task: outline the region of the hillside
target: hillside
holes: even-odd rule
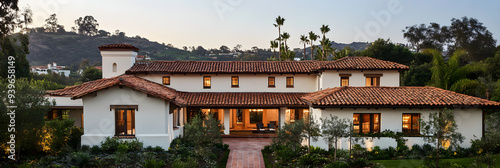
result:
[[[56,62],[60,65],[69,65],[80,62],[84,59],[88,59],[92,63],[96,63],[101,61],[100,53],[97,47],[102,45],[116,43],[125,43],[140,47],[139,55],[146,55],[150,56],[152,60],[199,60],[208,59],[177,48],[169,47],[159,43],[150,41],[144,38],[120,37],[116,36],[106,37],[87,37],[72,33],[29,33],[30,43],[29,47],[30,53],[27,58],[31,65],[44,65],[52,62]]]

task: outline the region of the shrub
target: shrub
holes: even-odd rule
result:
[[[304,131],[305,126],[303,121],[301,120],[297,120],[293,123],[285,123],[285,124],[282,129],[279,129],[277,133],[277,137],[273,139],[273,141],[270,147],[274,149],[272,150],[276,150],[275,148],[278,146],[282,145],[287,146],[291,148],[293,152],[295,152],[299,149],[300,149],[303,138],[306,138]]]
[[[211,146],[218,143],[222,143],[221,130],[223,129],[223,125],[219,124],[221,123],[211,115],[208,115],[202,119],[202,116],[196,115],[190,122],[185,125],[184,140],[191,144],[195,146],[207,146],[207,145]],[[175,144],[177,143],[172,143]]]
[[[90,153],[94,155],[100,154],[102,151],[100,147],[96,145],[93,145],[90,149]]]
[[[358,158],[348,159],[347,164],[350,166],[348,167],[355,168],[361,168],[369,166],[369,163],[367,159],[362,157]]]
[[[197,161],[193,158],[192,157],[188,157],[186,161],[183,161],[179,158],[175,160],[172,164],[172,167],[179,168],[195,168],[199,165],[197,165]]]
[[[320,154],[315,153],[313,154],[305,154],[299,157],[299,161],[301,165],[306,166],[311,166],[309,165],[315,166],[323,164],[328,162],[328,159],[320,155]]]
[[[114,138],[106,137],[106,140],[103,142],[101,142],[101,147],[102,151],[103,151],[110,154],[116,151],[120,143],[120,140],[118,138]]]
[[[82,145],[80,151],[86,152],[90,152],[90,146],[88,145]]]
[[[43,141],[42,145],[45,151],[49,153],[55,154],[59,153],[69,145],[70,146],[76,148],[78,145],[79,141],[81,134],[81,130],[73,126],[75,120],[71,119],[65,119],[61,120],[56,120],[46,121],[43,130],[44,135],[43,137]]]
[[[346,163],[341,161],[337,161],[337,162],[330,163],[324,166],[326,167],[323,168],[349,168],[349,165]]]
[[[149,158],[151,159],[145,159],[142,163],[141,165],[145,167],[143,168],[160,168],[166,165],[164,161],[161,160],[157,160],[153,158]]]
[[[386,160],[391,159],[390,155],[387,152],[387,151],[380,149],[380,147],[379,146],[375,146],[372,150],[372,151],[369,152],[370,156],[369,154],[369,159],[378,160]]]
[[[90,157],[88,153],[82,152],[76,152],[71,155],[71,163],[80,167],[83,167],[90,163]]]

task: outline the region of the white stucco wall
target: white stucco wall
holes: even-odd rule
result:
[[[173,132],[169,126],[169,103],[167,103],[161,99],[153,97],[149,97],[144,93],[136,91],[126,87],[120,88],[117,86],[106,89],[97,92],[97,96],[90,94],[84,97],[83,96],[84,112],[84,134],[82,137],[82,145],[99,145],[107,137],[113,137],[115,134],[115,113],[113,108],[110,112],[110,105],[138,105],[138,109],[135,113],[135,120],[136,138],[144,143],[144,146],[159,146],[167,150],[170,145],[171,139]]]
[[[323,110],[315,108],[312,113],[316,118],[318,122],[320,122],[319,118],[325,118],[331,115],[335,115],[341,118],[349,118],[352,122],[353,113],[380,113],[381,117],[380,130],[383,131],[387,129],[400,132],[402,131],[402,113],[420,113],[423,120],[427,121],[430,113],[438,112],[440,109],[418,108],[395,108],[397,109],[389,108],[381,108],[377,109],[373,108],[368,109],[366,108],[342,108],[344,109],[336,108],[327,108]],[[476,108],[468,109],[462,109],[454,108],[455,120],[458,126],[458,130],[466,139],[459,145],[462,147],[471,147],[471,139],[479,138],[482,136],[482,111]],[[397,145],[394,139],[390,138],[382,138],[371,141],[365,138],[365,145],[360,141],[357,143],[369,149],[379,145],[382,149],[391,146],[396,147]],[[417,137],[406,137],[407,140],[406,145],[410,147],[415,144],[422,145],[426,143],[423,138]],[[317,142],[311,142],[311,146],[318,146],[326,149],[328,146],[324,139],[320,138]],[[349,149],[349,143],[347,138],[343,138],[339,143],[338,146],[344,149]]]
[[[400,86],[400,76],[398,70],[362,70],[364,71],[358,70],[327,70],[321,73],[321,82],[320,87],[323,89],[336,87],[340,87],[340,78],[339,74],[352,74],[349,78],[349,86],[366,86],[366,79],[365,74],[380,74],[384,75],[380,77],[380,86],[388,86],[395,87]]]
[[[71,97],[63,97],[47,96],[49,102],[55,101],[56,103],[55,107],[60,106],[77,107],[83,107],[83,104],[82,99],[78,99],[72,100]]]
[[[104,78],[108,78],[118,76],[124,74],[126,70],[127,70],[132,67],[132,66],[135,62],[136,56],[137,58],[137,52],[133,51],[101,51],[102,61],[102,77]],[[117,63],[117,71],[113,73],[113,63]]]
[[[179,91],[200,92],[314,92],[317,88],[317,74],[282,74],[255,74],[212,74],[185,74],[187,75],[179,74],[168,75],[160,74],[153,74],[145,75],[141,74],[137,76],[162,84],[162,76],[170,76],[170,85],[166,85],[169,87]],[[211,89],[203,89],[203,76],[211,76]],[[231,87],[231,76],[239,76],[239,87],[235,88]],[[294,88],[286,88],[286,77],[294,77]],[[268,77],[275,77],[275,88],[269,88],[268,86]]]

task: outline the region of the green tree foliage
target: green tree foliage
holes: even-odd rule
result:
[[[310,41],[306,35],[301,35],[300,40],[301,40],[300,43],[303,43],[304,46],[303,51],[303,60],[306,60],[306,44],[309,44],[310,42]]]
[[[281,56],[282,49],[281,42],[282,41],[281,36],[281,26],[283,26],[285,19],[280,16],[278,16],[275,20],[276,23],[274,24],[273,25],[278,28],[278,35],[279,35],[277,39],[279,42],[279,51],[280,49],[279,54],[279,59],[282,59]]]
[[[314,43],[318,38],[318,34],[317,36],[314,32],[310,31],[309,33],[309,37],[311,46],[311,59],[312,61],[315,57],[314,56],[314,50],[315,46]]]
[[[198,147],[208,146],[212,146],[218,143],[222,143],[221,131],[225,128],[220,122],[211,115],[204,116],[196,115],[190,122],[185,125],[184,139],[190,143],[191,143]]]
[[[321,136],[320,126],[319,124],[312,113],[312,112],[309,113],[304,115],[304,131],[308,141],[308,145],[310,146],[311,141],[317,141],[319,136]],[[310,152],[309,148],[308,147],[308,152]]]
[[[16,156],[18,161],[20,155],[29,155],[36,154],[42,151],[40,144],[42,137],[40,129],[44,126],[44,118],[51,104],[44,96],[44,92],[40,86],[35,85],[26,79],[17,79],[13,85],[15,89],[14,100],[13,105],[9,102],[7,89],[9,84],[7,80],[1,80],[0,85],[0,100],[3,100],[0,104],[0,129],[5,131],[0,131],[0,139],[2,142],[9,142],[11,133],[15,135]],[[15,123],[11,122],[11,116],[6,112],[8,111],[15,110]],[[7,127],[10,123],[15,124],[13,132],[8,131]],[[6,105],[18,106],[14,109],[7,109]],[[6,143],[2,144],[2,149],[6,149]]]
[[[57,120],[46,121],[46,122],[42,130],[43,132],[43,141],[42,145],[43,145],[45,151],[52,154],[57,154],[64,151],[64,150],[76,146],[70,146],[72,141],[74,141],[73,137],[78,137],[81,136],[82,132],[78,127],[74,126],[74,119],[61,119],[63,120],[55,119]],[[71,135],[76,133],[76,136]]]
[[[273,51],[273,58],[271,59],[276,60],[276,55],[275,57],[276,50],[275,49],[279,47],[279,45],[277,41],[276,40],[270,41],[270,47]]]
[[[46,24],[44,26],[46,31],[49,32],[57,32],[57,31],[61,25],[58,24],[58,20],[55,13],[51,15],[50,16],[50,17],[45,20]]]
[[[318,50],[319,60],[324,61],[322,60],[327,60],[329,55],[332,54],[334,54],[334,50],[331,46],[331,43],[329,39],[327,38],[326,37],[326,32],[327,34],[330,30],[329,26],[327,25],[322,25],[321,29],[320,27],[321,34],[322,32],[323,37],[320,42],[320,43],[322,47],[320,53]]]
[[[20,33],[16,34],[3,37],[0,37],[1,52],[0,53],[0,77],[7,78],[9,66],[14,66],[15,74],[16,78],[26,77],[30,77],[30,66],[28,60],[26,59],[26,55],[29,54],[29,50],[28,46],[29,44],[29,40],[28,35]],[[13,56],[15,59],[10,61],[8,58],[9,56]]]
[[[78,33],[79,34],[86,36],[94,36],[98,34],[98,29],[99,23],[98,25],[96,18],[95,20],[93,16],[86,16],[83,18],[81,17],[74,21],[75,25],[74,30],[76,30]]]
[[[277,136],[274,140],[273,138],[272,146],[276,146],[283,145],[289,147],[293,151],[297,153],[301,146],[301,144],[304,138],[308,138],[304,131],[305,125],[303,120],[295,120],[295,122],[291,123],[285,123],[283,127],[277,131]]]
[[[338,118],[338,116],[334,116],[330,114],[330,116],[326,118],[325,119],[321,118],[322,125],[321,126],[321,133],[323,137],[327,143],[329,147],[330,150],[330,148],[333,142],[333,144],[335,149],[334,156],[334,163],[336,160],[337,156],[338,140],[342,138],[349,137],[351,132],[350,133],[350,128],[352,124],[350,120],[345,118],[341,119]]]
[[[436,49],[439,51],[444,51],[444,48],[447,47],[447,56],[451,55],[456,51],[460,49],[466,50],[469,54],[464,59],[468,61],[479,61],[493,56],[495,51],[496,42],[493,38],[492,35],[483,24],[474,18],[463,17],[460,19],[452,18],[450,26],[442,26],[436,23],[432,23],[428,26],[423,24],[406,27],[406,30],[403,30],[405,38],[410,42],[412,46],[417,52],[426,48]]]
[[[429,114],[429,119],[428,121],[421,119],[420,124],[421,132],[425,141],[432,144],[436,144],[436,165],[439,165],[439,150],[443,147],[457,147],[458,144],[463,142],[465,138],[461,133],[457,132],[458,126],[455,121],[454,114],[452,110],[444,108],[437,113],[433,113]]]
[[[381,39],[377,39],[376,41],[371,44],[368,48],[361,52],[361,55],[383,60],[388,61],[400,63],[406,65],[410,65],[411,61],[414,60],[414,55],[409,49],[402,45],[397,45],[393,43],[388,39],[388,40]]]
[[[94,67],[91,67],[87,68],[87,69],[83,71],[82,76],[82,82],[94,81],[95,80],[100,79],[102,78],[102,74],[101,70],[95,69]]]

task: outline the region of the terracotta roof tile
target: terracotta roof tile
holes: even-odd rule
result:
[[[107,45],[103,45],[97,48],[102,51],[129,51],[127,50],[133,51],[137,51],[140,49],[136,47],[128,44],[111,44]]]
[[[301,98],[310,104],[310,105],[318,107],[325,106],[335,106],[339,107],[346,106],[370,106],[374,107],[387,106],[409,106],[426,107],[430,106],[445,107],[465,107],[469,106],[484,107],[500,107],[500,103],[458,93],[433,87],[340,87],[336,88],[331,88],[308,94]]]
[[[191,92],[181,92],[180,95],[182,97],[187,101],[187,106],[196,107],[263,107],[273,108],[286,107],[308,107],[306,103],[299,98],[303,96],[307,93],[265,93],[251,92],[247,93],[237,92],[199,92],[195,93]]]
[[[277,74],[282,73],[314,73],[322,69],[335,70],[346,69],[350,70],[354,69],[359,70],[366,70],[391,69],[404,70],[408,69],[408,66],[392,62],[384,61],[372,58],[364,57],[346,57],[335,61],[161,61],[139,62],[135,63],[130,69],[126,71],[126,74],[161,73],[178,73],[182,74],[197,73],[233,73],[237,74],[246,73],[273,73]]]
[[[81,98],[86,95],[97,91],[117,85],[125,86],[130,88],[150,95],[156,97],[166,100],[174,102],[177,106],[183,106],[186,104],[185,100],[178,96],[177,92],[173,89],[164,86],[154,82],[138,77],[131,75],[122,75],[117,77],[101,79],[84,83],[80,85],[73,86],[58,90],[48,91],[46,92],[51,96],[64,96],[71,97],[75,99]]]
[[[377,70],[384,70],[391,69],[402,70],[406,70],[410,68],[408,66],[393,62],[381,60],[369,57],[345,57],[340,59],[339,59],[330,63],[326,64],[322,66],[322,69],[326,69],[341,70],[339,69],[348,70],[362,70],[366,69]]]

